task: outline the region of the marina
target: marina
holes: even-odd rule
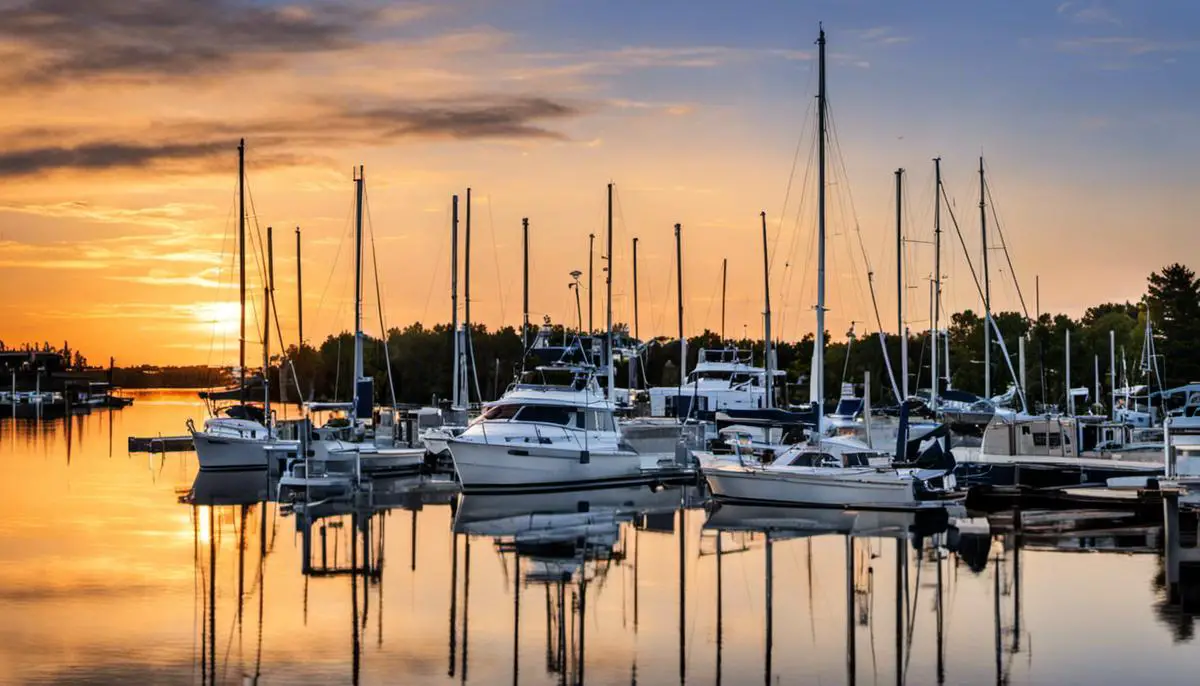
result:
[[[1200,680],[1200,275],[1185,263],[1197,252],[1194,134],[1195,8],[1098,2],[896,9],[883,3],[630,3],[214,2],[69,3],[19,0],[0,7],[0,99],[8,116],[0,131],[0,439],[0,684],[607,684],[1184,685]]]
[[[0,459],[11,476],[1,487],[0,543],[4,614],[0,680],[17,683],[284,681],[288,683],[748,683],[1125,683],[1152,668],[1158,684],[1191,683],[1199,649],[1192,627],[1200,607],[1196,514],[1177,507],[1142,515],[1117,508],[1075,510],[1011,509],[989,512],[900,513],[712,504],[697,486],[599,488],[532,495],[463,495],[447,476],[385,477],[355,499],[278,504],[275,477],[199,470],[193,453],[128,454],[126,437],[177,424],[202,405],[191,391],[141,392],[130,409],[55,420],[0,421]]]

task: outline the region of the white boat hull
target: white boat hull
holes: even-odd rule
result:
[[[704,475],[714,496],[719,499],[748,502],[813,505],[827,507],[900,510],[911,510],[944,507],[947,500],[961,500],[961,496],[944,500],[927,500],[916,497],[913,479],[871,469],[831,468],[799,473],[729,465],[720,465],[704,470]]]
[[[627,482],[645,477],[641,457],[636,453],[628,451],[586,452],[578,449],[540,446],[535,444],[506,444],[456,439],[452,439],[447,443],[464,491],[473,490],[570,487],[580,485]]]
[[[364,474],[418,471],[424,464],[425,448],[381,448],[376,450],[364,450],[359,457],[361,470]]]
[[[267,469],[268,465],[267,454],[264,448],[268,441],[230,436],[217,436],[201,431],[192,431],[192,438],[200,469],[209,470]]]

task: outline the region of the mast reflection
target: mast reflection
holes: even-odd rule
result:
[[[511,681],[520,682],[520,629],[522,598],[531,587],[541,586],[546,626],[544,670],[561,685],[584,683],[587,671],[587,622],[591,595],[601,588],[613,570],[634,561],[634,626],[637,622],[637,549],[630,558],[625,531],[635,522],[645,527],[661,526],[662,516],[673,517],[682,500],[679,489],[655,490],[642,486],[544,493],[491,495],[473,494],[461,496],[452,526],[455,535],[465,535],[467,547],[473,537],[490,538],[494,549],[505,561],[504,570],[512,569],[513,609],[513,649]],[[462,670],[467,667],[465,608],[469,594],[470,580],[465,578],[463,592],[464,618]],[[636,664],[630,674],[636,682]],[[681,556],[686,548],[680,543]],[[686,592],[681,582],[680,593]]]

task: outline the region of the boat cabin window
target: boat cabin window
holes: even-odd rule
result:
[[[1047,434],[1043,432],[1037,432],[1032,434],[1033,438],[1033,442],[1034,446],[1041,447],[1045,447],[1047,440],[1046,438]]]
[[[869,466],[870,453],[846,453],[844,456],[845,466],[850,467],[862,467]]]
[[[789,463],[790,466],[804,466],[808,467],[835,466],[839,465],[840,461],[832,455],[827,453],[818,453],[806,452],[800,454]]]
[[[568,406],[540,405],[528,405],[523,407],[515,417],[516,421],[556,424],[565,426],[572,425],[577,425],[574,409]]]
[[[729,380],[734,377],[734,372],[727,370],[704,370],[700,371],[695,371],[689,375],[689,382],[706,379],[721,380]]]
[[[590,431],[616,431],[613,417],[611,413],[605,410],[588,410],[576,413],[581,420],[586,415],[586,429]]]
[[[486,408],[480,416],[479,419],[483,421],[492,421],[511,420],[522,407],[521,405],[513,404],[504,404],[502,405],[494,405]]]

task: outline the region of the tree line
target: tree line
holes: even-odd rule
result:
[[[1097,355],[1103,389],[1100,404],[1111,390],[1109,342],[1111,331],[1117,346],[1118,386],[1124,383],[1120,360],[1126,359],[1130,384],[1146,382],[1140,367],[1146,319],[1152,320],[1160,383],[1167,388],[1200,379],[1200,358],[1191,351],[1200,338],[1200,281],[1189,267],[1174,263],[1148,276],[1146,294],[1136,303],[1104,303],[1089,308],[1078,320],[1064,314],[999,312],[992,315],[1005,345],[1002,349],[992,334],[992,394],[1002,393],[1013,380],[1001,351],[1007,349],[1013,370],[1018,370],[1018,338],[1026,337],[1026,394],[1031,410],[1043,404],[1062,406],[1066,396],[1067,334],[1069,330],[1071,386],[1092,388]],[[364,346],[364,371],[374,378],[377,402],[392,402],[386,361],[389,357],[397,403],[426,404],[449,396],[452,382],[453,337],[448,324],[426,327],[420,322],[388,331],[386,341],[368,336]],[[900,336],[888,334],[882,345],[877,334],[849,335],[839,340],[826,332],[825,390],[832,399],[843,382],[861,384],[866,371],[870,371],[872,397],[883,403],[895,402],[884,356],[885,347],[897,375],[899,371]],[[282,358],[290,397],[294,397],[293,366],[306,400],[347,400],[352,393],[353,334],[345,332],[327,337],[319,346],[291,346]],[[491,331],[481,324],[471,329],[475,370],[470,379],[472,400],[491,400],[502,394],[521,366],[523,351],[520,330],[510,326]],[[950,354],[949,387],[980,395],[984,392],[984,316],[969,309],[952,315],[946,329]],[[814,341],[811,334],[800,340],[775,343],[777,364],[789,373],[789,390],[794,401],[806,400]],[[647,344],[637,385],[673,385],[678,382],[679,342],[657,338]],[[909,392],[930,387],[931,350],[929,332],[910,332],[908,352]],[[688,339],[688,368],[694,367],[700,349],[730,346],[752,351],[759,365],[764,357],[762,340],[724,340],[709,330]],[[614,370],[618,385],[626,386],[629,372],[623,362]],[[555,340],[563,335],[562,327],[555,327]],[[529,341],[537,331],[529,329]]]

